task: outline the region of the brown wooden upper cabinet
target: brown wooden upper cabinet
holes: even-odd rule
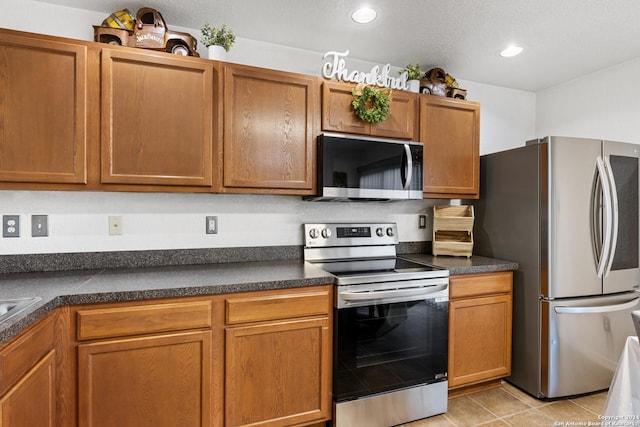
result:
[[[87,142],[86,116],[87,96],[87,45],[73,44],[51,37],[38,38],[6,30],[0,33],[0,182],[20,182],[56,184],[84,184],[87,180],[86,146]]]
[[[222,148],[223,167],[221,192],[230,192],[295,194],[300,195],[313,194],[315,179],[315,146],[318,120],[319,91],[319,79],[311,76],[238,65],[226,65],[224,80],[224,132]]]
[[[143,50],[139,52],[133,50],[102,48],[101,83],[102,90],[101,107],[101,183],[106,184],[136,184],[198,186],[212,186],[212,154],[214,65],[213,61],[191,60]]]
[[[479,198],[479,103],[396,90],[392,90],[389,116],[375,126],[356,117],[352,107],[354,84],[323,79],[312,76],[149,51],[0,29],[0,188],[177,191],[311,195],[316,191],[316,136],[324,131],[423,141],[424,145],[424,196],[428,198]]]
[[[355,115],[351,104],[354,99],[352,91],[356,84],[338,82],[324,81],[322,92],[322,130],[327,131],[351,133],[374,136],[416,140],[418,133],[418,94],[400,90],[392,90],[389,106],[389,114],[385,120],[374,125],[361,120]]]
[[[425,198],[479,198],[479,143],[480,107],[479,103],[429,95],[420,95],[420,140],[424,145],[423,188]]]

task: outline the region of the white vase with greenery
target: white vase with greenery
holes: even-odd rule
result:
[[[226,60],[227,56],[227,52],[224,48],[223,46],[217,45],[211,45],[209,46],[208,47],[208,58],[213,60],[224,61]]]
[[[420,91],[420,80],[423,78],[425,74],[420,67],[418,63],[414,64],[410,63],[404,68],[397,73],[401,74],[406,73],[407,75],[407,90],[417,93]]]
[[[418,93],[420,90],[420,80],[414,79],[412,79],[407,81],[408,86],[408,90],[411,92]]]
[[[222,61],[226,60],[227,54],[229,52],[235,41],[235,36],[232,31],[224,23],[220,29],[213,27],[206,23],[201,30],[202,36],[201,41],[206,48],[207,46],[209,53],[209,59],[220,60]]]

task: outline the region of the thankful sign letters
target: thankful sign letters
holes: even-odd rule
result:
[[[371,68],[370,72],[364,72],[355,70],[350,72],[346,67],[346,62],[344,58],[349,54],[348,50],[344,52],[329,51],[325,53],[323,59],[329,59],[323,64],[322,73],[325,78],[340,80],[355,83],[361,83],[394,89],[407,90],[408,86],[407,82],[408,78],[407,72],[403,72],[397,77],[390,76],[391,68],[391,64],[386,64],[381,68],[377,65]]]

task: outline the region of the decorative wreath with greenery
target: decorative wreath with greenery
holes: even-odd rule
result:
[[[355,98],[352,102],[355,114],[362,120],[371,123],[378,123],[385,120],[389,112],[389,98],[391,91],[388,89],[379,90],[365,84],[360,83],[351,91]]]

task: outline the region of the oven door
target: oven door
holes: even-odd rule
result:
[[[334,400],[339,403],[372,395],[447,380],[448,342],[448,286],[444,290],[436,289],[427,296],[408,296],[409,301],[398,301],[397,297],[393,297],[391,302],[375,297],[369,303],[335,310]],[[337,293],[346,292],[340,286]],[[369,285],[358,285],[362,288]]]

